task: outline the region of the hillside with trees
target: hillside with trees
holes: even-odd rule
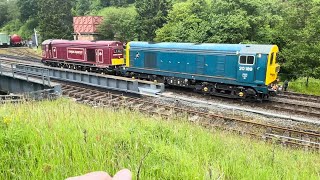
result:
[[[223,0],[72,0],[68,1],[60,0],[0,0],[0,23],[1,31],[20,34],[24,38],[30,38],[34,28],[38,29],[43,39],[54,38],[63,38],[68,39],[72,38],[72,16],[99,15],[104,16],[104,23],[99,27],[102,39],[115,39],[127,42],[132,40],[149,41],[161,41],[207,43],[252,43],[275,44],[280,47],[279,59],[282,67],[281,72],[283,78],[291,78],[308,77],[320,78],[320,38],[319,34],[320,28],[320,1],[312,0]]]

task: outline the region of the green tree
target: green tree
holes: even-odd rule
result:
[[[155,31],[159,28],[161,28],[166,22],[168,12],[171,8],[171,3],[167,0],[136,0],[135,6],[137,11],[136,26],[136,30],[138,34],[138,39],[140,40],[149,41],[153,41],[156,35]]]
[[[274,30],[278,23],[281,22],[281,17],[278,13],[279,9],[279,0],[236,0],[232,1],[226,0],[214,0],[211,5],[212,12],[210,16],[211,24],[211,28],[209,42],[236,43],[244,42],[263,43],[272,43],[274,40]]]
[[[39,12],[39,23],[40,33],[43,39],[58,38],[67,39],[71,39],[72,37],[72,27],[73,21],[71,11],[72,6],[71,5],[71,1],[59,0],[39,0],[38,3],[40,11]]]
[[[104,39],[115,40],[113,39],[119,40],[124,42],[128,41],[133,40],[136,35],[135,33],[135,29],[133,28],[135,24],[136,11],[133,7],[123,8],[116,8],[110,7],[104,16],[104,20],[102,24],[99,27],[99,33],[104,36],[100,37]]]
[[[32,36],[34,32],[34,28],[37,28],[38,24],[38,23],[37,19],[33,19],[31,18],[27,20],[24,24],[20,24],[20,27],[18,33],[23,39],[28,39]]]
[[[19,9],[20,13],[20,17],[19,19],[23,22],[24,22],[30,18],[36,18],[39,10],[37,0],[18,0],[17,2],[17,6]]]
[[[100,0],[91,0],[90,5],[90,13],[92,14],[96,14],[99,10],[103,8],[103,7]]]
[[[17,6],[17,0],[0,0],[0,28],[2,25],[2,31],[4,31],[10,33],[11,33],[18,30],[21,23],[18,18],[19,18],[20,14],[19,9]]]
[[[168,23],[162,28],[157,31],[157,40],[173,41],[204,42],[227,43],[254,42],[252,43],[272,43],[274,40],[275,28],[281,20],[281,16],[277,14],[279,10],[276,0],[237,0],[233,1],[227,0],[215,0],[210,2],[205,0],[189,0],[185,2],[175,4],[169,14]]]
[[[135,0],[110,0],[110,5],[120,7],[122,6],[123,7],[129,6],[127,5],[131,4],[135,2]]]
[[[75,13],[78,16],[83,16],[87,14],[90,10],[90,1],[86,0],[77,0],[75,4],[75,9],[74,7]]]
[[[319,38],[320,28],[319,14],[320,12],[320,3],[306,0],[295,0],[283,4],[284,21],[278,29],[280,42],[282,42],[281,58],[283,61],[283,73],[289,74],[291,78],[297,78],[302,76],[307,77],[306,85],[308,85],[308,81],[309,77],[320,78],[320,60],[319,56],[320,52],[320,36]]]
[[[206,42],[209,29],[208,17],[207,15],[210,11],[208,4],[205,0],[188,0],[190,1],[175,4],[170,12],[168,16],[168,23],[161,28],[156,31],[156,41],[163,41],[184,42]]]
[[[9,21],[9,16],[8,18],[9,14],[8,9],[8,5],[7,1],[3,0],[1,0],[0,3],[0,27],[4,25],[5,23]]]

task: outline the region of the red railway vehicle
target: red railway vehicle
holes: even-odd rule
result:
[[[23,41],[21,37],[19,35],[15,34],[10,37],[10,42],[12,46],[22,46],[23,45]]]
[[[124,65],[123,49],[123,44],[118,41],[97,41],[61,40],[47,40],[42,43],[42,62],[47,65],[55,67],[61,67],[73,69],[100,72],[112,71],[116,69],[120,66]]]

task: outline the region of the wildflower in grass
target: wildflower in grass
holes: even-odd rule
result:
[[[4,117],[3,120],[4,124],[9,125],[11,123],[11,119],[8,117]]]
[[[99,141],[101,140],[101,136],[96,136],[96,140]]]
[[[48,164],[44,164],[43,167],[43,172],[48,173],[52,170],[52,166]]]

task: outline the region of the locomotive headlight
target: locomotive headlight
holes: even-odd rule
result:
[[[257,53],[257,57],[260,58],[263,56],[259,53],[258,55]]]

